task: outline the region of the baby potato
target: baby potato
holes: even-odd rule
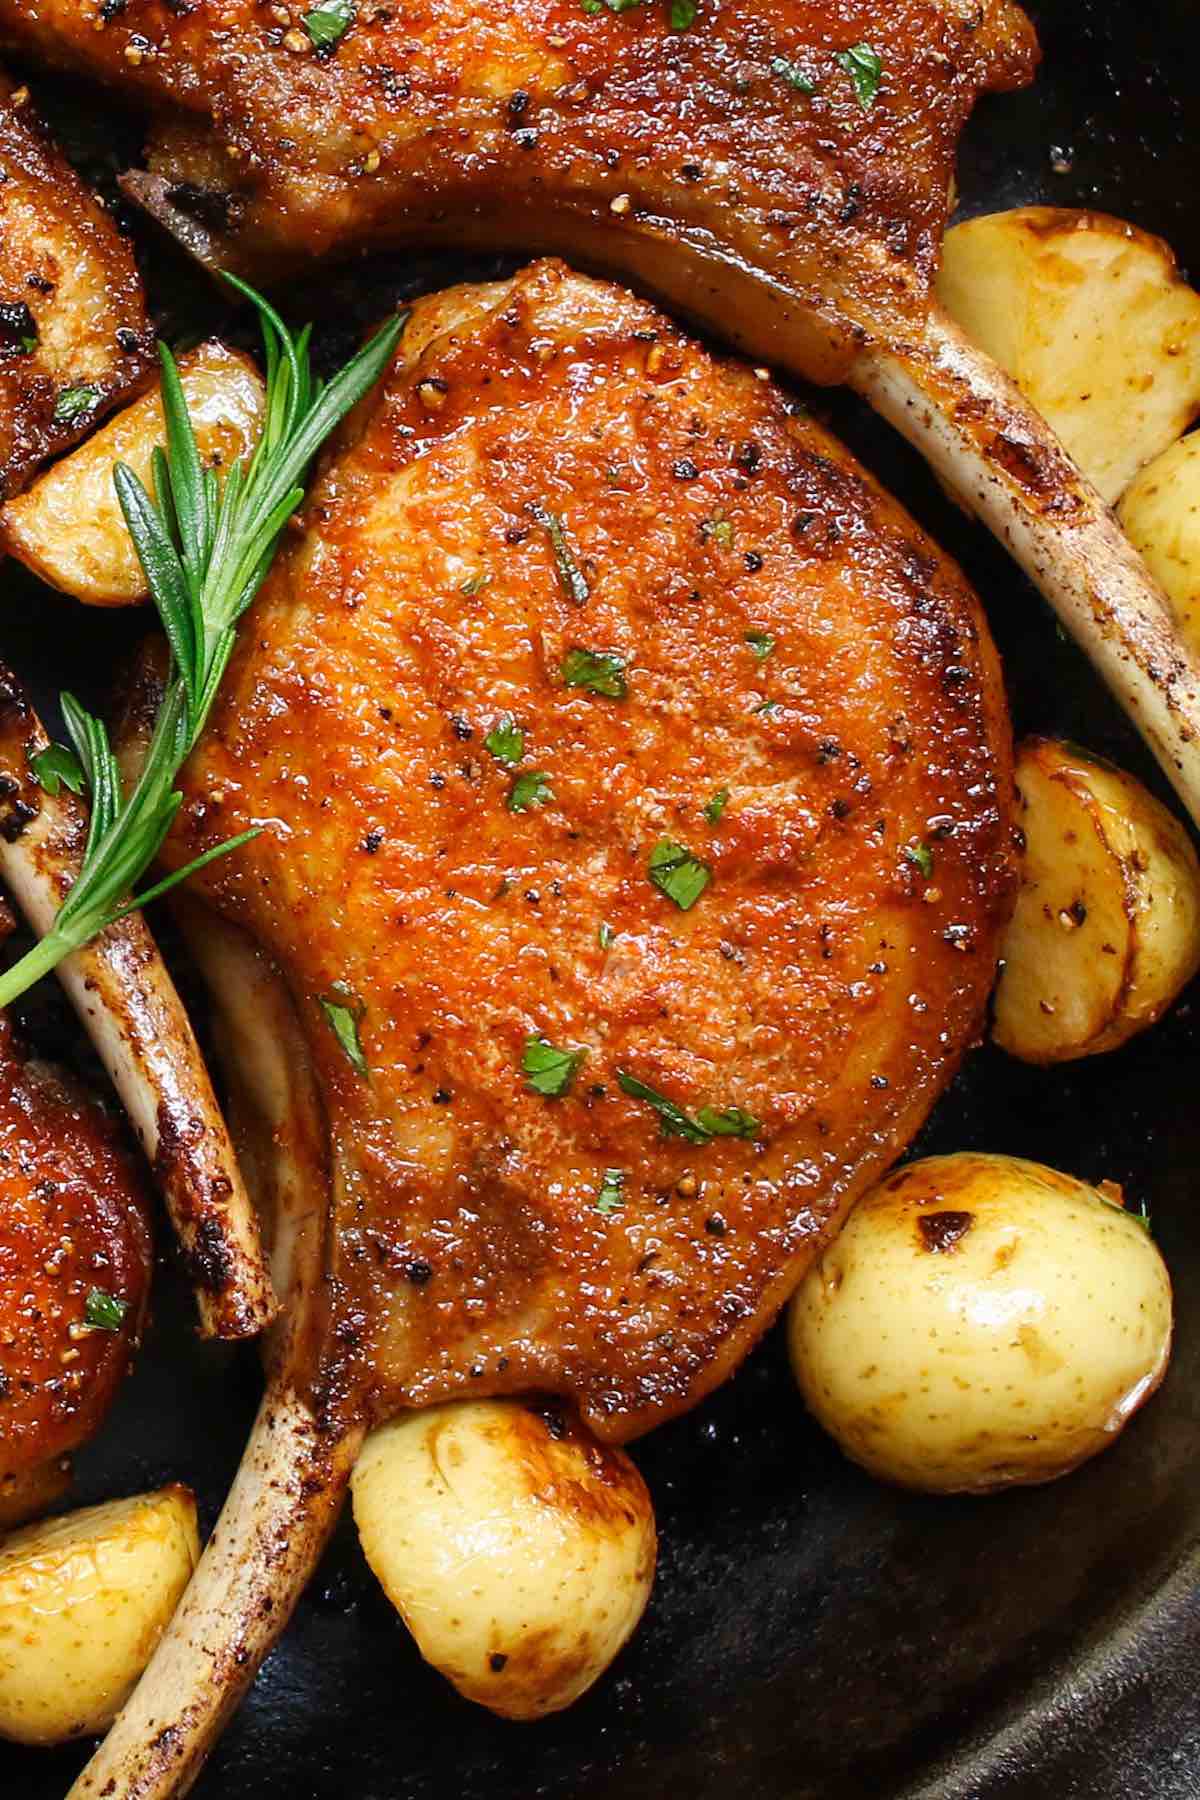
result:
[[[0,1541],[0,1735],[23,1743],[45,1745],[104,1731],[124,1702],[145,1667],[190,1578],[200,1554],[194,1498],[188,1489],[175,1484],[155,1492],[87,1508],[20,1529]]]
[[[1134,777],[1068,743],[1033,737],[1019,747],[1015,768],[1019,822],[1025,841],[1018,898],[1002,949],[1003,967],[994,998],[993,1038],[1004,1050],[1025,1061],[1046,1064],[1111,1050],[1158,1019],[1200,967],[1200,863],[1184,828]]]
[[[581,1428],[512,1400],[449,1403],[402,1416],[369,1436],[353,1475],[353,1511],[366,1559],[411,1631],[422,1654],[466,1696],[511,1719],[533,1719],[566,1707],[596,1681],[630,1637],[647,1603],[655,1567],[656,1535],[652,1505],[643,1480],[627,1455],[596,1440]]]
[[[1200,410],[1200,296],[1184,281],[1169,246],[1124,221],[1097,212],[1030,206],[970,219],[947,232],[938,290],[941,302],[976,345],[992,356],[1054,428],[1079,466],[1111,504],[1139,470],[1180,436]]]
[[[1123,495],[1117,512],[1125,532],[1165,591],[1182,634],[1195,653],[1200,657],[1200,432],[1179,441],[1143,469]]]
[[[985,1492],[1015,1484],[1041,1483],[1066,1473],[1109,1444],[1163,1378],[1172,1340],[1172,1295],[1167,1270],[1144,1225],[1088,1184],[1032,1162],[1000,1155],[959,1154],[926,1159],[896,1171],[859,1202],[843,1230],[809,1272],[791,1304],[787,1327],[793,1368],[807,1406],[849,1457],[885,1480],[929,1492]]]
[[[158,384],[37,478],[27,490],[0,507],[0,545],[50,585],[90,605],[111,606],[135,604],[149,597],[144,574],[127,530],[113,484],[113,465],[120,460],[132,468],[153,496],[152,453],[166,439],[160,388]],[[257,369],[248,357],[212,340],[179,358],[180,379],[203,464],[220,469],[253,451],[261,430],[266,391]]]

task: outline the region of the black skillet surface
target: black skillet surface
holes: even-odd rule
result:
[[[1178,1293],[1178,1348],[1165,1389],[1110,1453],[1060,1485],[978,1501],[933,1501],[892,1493],[854,1470],[802,1414],[776,1335],[721,1394],[637,1449],[657,1504],[663,1555],[645,1624],[610,1676],[569,1714],[534,1726],[505,1725],[460,1701],[423,1664],[368,1573],[345,1521],[297,1615],[197,1790],[212,1800],[442,1800],[665,1800],[1195,1800],[1200,1794],[1200,1455],[1199,994],[1162,1026],[1118,1054],[1043,1074],[984,1050],[973,1057],[921,1140],[922,1151],[982,1147],[1026,1154],[1094,1178],[1116,1178],[1148,1202]],[[1047,56],[1036,90],[981,107],[964,146],[960,187],[970,211],[1034,200],[1102,206],[1165,234],[1200,274],[1193,80],[1200,30],[1194,0],[1047,0],[1034,8]],[[253,1353],[197,1345],[183,1287],[164,1271],[152,1339],[101,1440],[79,1460],[81,1501],[179,1478],[195,1485],[208,1526],[232,1474],[257,1395]],[[1157,781],[1132,734],[1012,567],[941,501],[925,471],[877,424],[838,396],[829,409],[857,449],[967,565],[988,604],[1006,661],[1018,727],[1067,731]],[[0,646],[34,680],[91,685],[129,633],[129,622],[84,612],[6,577]],[[0,1750],[0,1793],[15,1800],[61,1796],[82,1759],[80,1748],[40,1754]],[[338,301],[396,285],[398,265],[342,278]]]

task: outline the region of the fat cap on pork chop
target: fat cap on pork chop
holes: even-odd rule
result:
[[[175,864],[254,823],[262,835],[188,884],[272,958],[290,991],[319,1100],[329,1195],[326,1320],[311,1365],[318,1387],[356,1394],[374,1415],[456,1394],[546,1391],[572,1396],[601,1435],[623,1439],[690,1404],[728,1372],[762,1330],[851,1197],[900,1153],[979,1028],[1010,897],[1009,738],[997,663],[977,605],[958,571],[835,442],[769,383],[704,351],[643,301],[543,262],[506,283],[453,290],[418,304],[394,366],[347,423],[312,491],[302,521],[250,613],[205,738],[183,773],[184,804],[167,852]],[[544,1074],[545,1045],[571,1058]]]

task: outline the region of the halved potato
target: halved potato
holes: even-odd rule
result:
[[[1143,469],[1123,495],[1118,511],[1122,526],[1167,594],[1183,636],[1200,655],[1200,432],[1175,444]]]
[[[50,1744],[105,1730],[138,1680],[190,1578],[200,1555],[194,1497],[188,1489],[174,1484],[156,1492],[94,1506],[21,1529],[0,1542],[0,1735],[28,1744]]]
[[[1139,469],[1175,441],[1200,411],[1200,296],[1181,278],[1174,255],[1163,241],[1109,215],[1071,209],[1028,207],[971,219],[947,232],[938,291],[943,305],[977,345],[991,355],[1055,429],[1074,459],[1107,500],[1114,503]]]
[[[368,1437],[353,1476],[353,1512],[366,1558],[427,1659],[467,1697],[508,1718],[533,1719],[568,1706],[603,1673],[637,1625],[649,1596],[655,1564],[656,1534],[652,1502],[636,1467],[624,1452],[601,1444],[578,1424],[544,1414],[516,1400],[449,1403],[405,1414]]]
[[[1113,1049],[1158,1019],[1200,967],[1200,864],[1184,828],[1134,777],[1068,744],[1034,737],[1020,746],[1015,766],[1019,822],[1025,838],[1020,891],[1003,948],[1003,969],[995,994],[993,1036],[1008,1053],[1030,1062],[1051,1063]]]
[[[113,484],[113,465],[119,460],[130,465],[153,494],[151,461],[154,448],[165,440],[160,388],[158,384],[48,470],[24,492],[0,508],[0,544],[50,585],[90,605],[128,605],[147,599],[145,579],[123,519]],[[261,376],[251,359],[213,340],[180,358],[181,382],[203,462],[218,469],[252,452],[261,430],[265,393]]]

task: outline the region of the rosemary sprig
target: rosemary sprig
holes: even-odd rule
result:
[[[182,801],[175,779],[204,727],[234,646],[238,622],[266,577],[288,519],[303,497],[303,483],[317,450],[340,420],[378,379],[398,344],[407,316],[399,313],[326,386],[313,377],[307,328],[294,336],[266,300],[239,279],[226,277],[258,309],[267,367],[263,434],[247,466],[235,461],[221,486],[214,470],[203,468],[174,359],[160,343],[166,447],[154,450],[152,499],[132,469],[118,462],[113,472],[118,499],[169,644],[171,665],[142,773],[126,796],[105,726],[67,693],[62,696],[62,711],[92,805],[81,870],[47,935],[0,978],[0,1007],[11,1001],[104,928],[257,834],[255,827],[223,843],[138,895],[132,887],[155,859]]]

